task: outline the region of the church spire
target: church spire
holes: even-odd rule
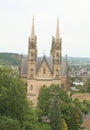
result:
[[[59,18],[57,18],[57,22],[56,33],[56,39],[55,37],[56,41],[60,40],[60,36],[59,29]]]
[[[35,32],[34,19],[34,15],[32,21],[32,26],[31,35],[31,39],[35,39]]]

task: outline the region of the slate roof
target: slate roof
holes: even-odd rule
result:
[[[51,57],[44,57],[46,56],[42,57],[37,57],[36,71],[38,71],[42,62],[44,59],[45,58],[45,59],[47,62],[50,68],[51,72],[53,72],[53,61]],[[23,57],[21,68],[21,76],[27,76],[27,72],[28,64],[27,65],[28,61],[27,57]],[[67,67],[65,58],[63,58],[62,61],[62,67],[61,74],[62,76],[66,76],[67,74]]]
[[[28,61],[27,57],[23,57],[21,67],[21,74],[22,76],[26,76],[27,74],[28,66],[27,61]]]
[[[62,68],[61,72],[62,76],[67,76],[67,70],[68,72],[67,68],[68,70],[67,66],[67,62],[65,58],[62,58]]]
[[[45,59],[48,64],[48,66],[49,66],[51,71],[53,71],[53,61],[51,57],[47,57],[43,56],[45,57],[38,57],[37,60],[36,70],[38,71],[38,69],[39,69],[41,64],[44,59]]]

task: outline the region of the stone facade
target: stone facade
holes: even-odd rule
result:
[[[34,18],[33,17],[32,24],[31,37],[29,37],[28,52],[28,58],[21,56],[21,61],[20,74],[22,79],[25,80],[27,88],[27,97],[31,99],[35,106],[37,103],[37,99],[39,91],[41,87],[45,86],[49,87],[52,84],[60,84],[58,85],[63,86],[64,89],[69,90],[70,84],[70,80],[67,72],[67,58],[64,58],[64,60],[62,60],[62,39],[60,38],[59,27],[59,19],[57,20],[56,35],[55,37],[52,37],[52,44],[50,53],[50,57],[46,57],[45,55],[41,57],[38,57],[37,51],[38,53],[37,46],[37,38],[35,34]]]

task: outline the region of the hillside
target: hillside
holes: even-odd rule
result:
[[[19,65],[20,63],[20,55],[16,53],[0,53],[0,65]],[[68,57],[68,59],[67,59],[70,66],[72,67],[74,64],[76,66],[81,65],[86,66],[90,66],[90,58],[86,58],[74,57]],[[27,57],[26,55],[25,57]]]
[[[85,65],[90,65],[90,58],[78,57],[68,57],[68,61],[70,64],[71,65],[82,65],[85,66],[83,65],[87,66]]]
[[[19,65],[20,61],[20,55],[15,53],[0,53],[0,65],[6,65],[4,66],[9,65]]]

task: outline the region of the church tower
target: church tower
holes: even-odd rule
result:
[[[33,16],[32,24],[31,37],[31,39],[29,36],[29,40],[28,51],[28,77],[27,75],[28,79],[35,79],[36,77],[36,67],[37,53],[37,40],[35,34],[34,22],[34,18]]]
[[[27,76],[27,97],[32,100],[35,105],[36,103],[37,92],[36,83],[36,71],[37,57],[37,39],[35,33],[34,18],[33,16],[32,23],[31,37],[29,37],[29,40],[28,45],[29,43],[28,48],[28,61]]]
[[[56,33],[56,36],[54,37],[52,37],[52,43],[51,52],[51,56],[53,60],[53,79],[58,80],[56,79],[61,79],[61,60],[62,56],[61,58],[62,51],[61,47],[62,43],[62,39],[60,38],[59,25],[59,19],[57,19]]]

